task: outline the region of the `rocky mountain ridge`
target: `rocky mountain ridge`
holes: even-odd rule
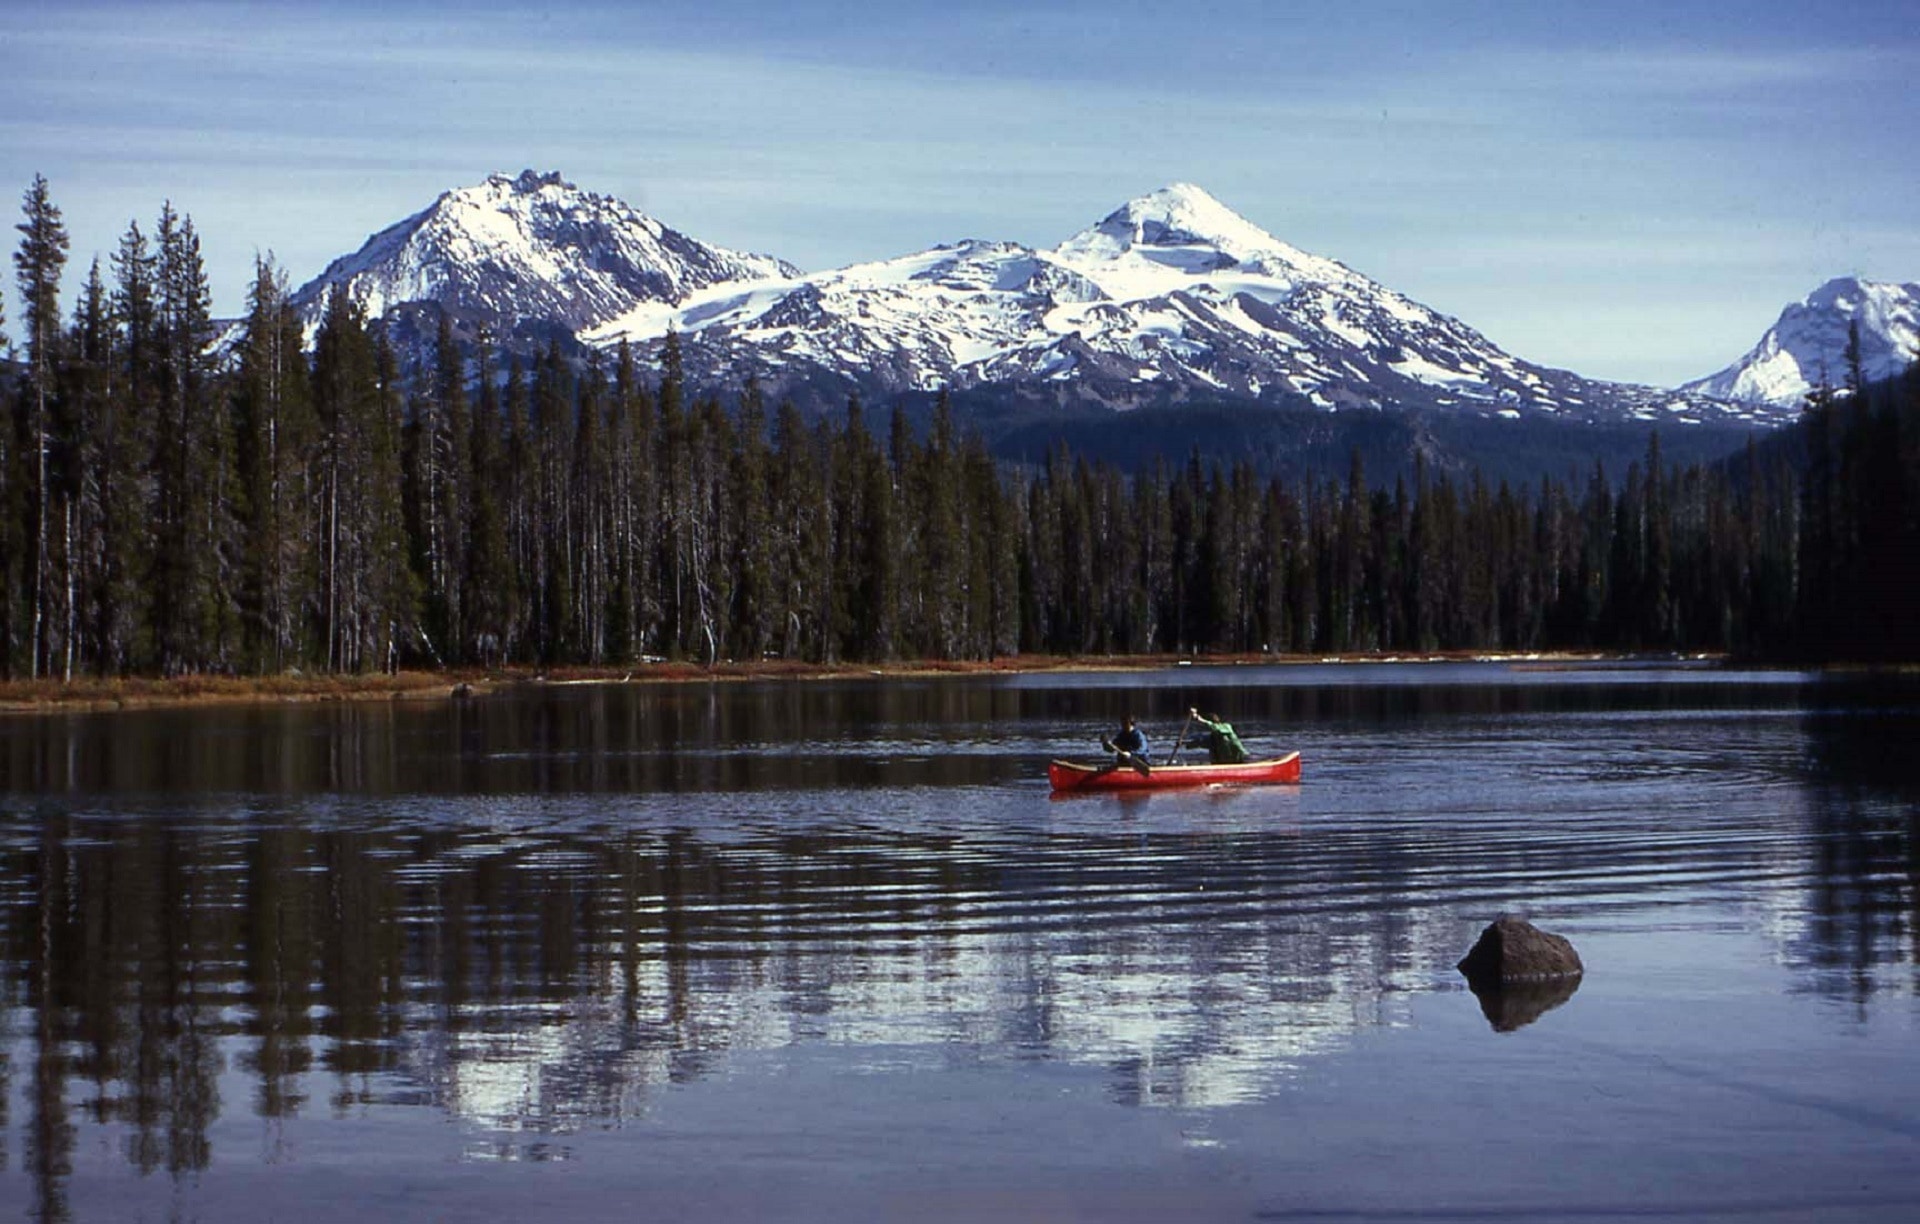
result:
[[[648,304],[582,337],[590,343],[657,343],[670,329],[681,336],[690,370],[710,381],[754,377],[771,388],[826,374],[850,387],[891,393],[995,385],[1049,390],[1055,398],[1124,408],[1143,404],[1228,399],[1333,408],[1436,407],[1500,416],[1544,416],[1577,421],[1768,421],[1770,410],[1697,394],[1592,380],[1514,358],[1468,325],[1409,299],[1336,261],[1302,252],[1258,228],[1193,184],[1175,184],[1133,200],[1052,249],[976,240],[802,277],[708,288],[681,305]]]
[[[557,174],[525,171],[515,178],[498,173],[473,186],[445,192],[426,209],[370,237],[356,253],[336,260],[292,296],[309,327],[317,326],[328,292],[340,285],[376,320],[428,301],[450,314],[465,330],[485,326],[498,338],[577,332],[600,325],[645,303],[676,303],[712,285],[798,275],[796,267],[771,257],[732,251],[691,238],[609,196],[583,191]]]
[[[295,301],[314,324],[332,286],[344,286],[375,318],[420,337],[432,312],[445,311],[466,334],[483,325],[502,343],[541,343],[561,335],[594,348],[632,344],[643,361],[655,361],[668,333],[678,334],[689,379],[702,386],[738,387],[752,376],[772,395],[809,387],[824,401],[851,390],[873,396],[989,388],[1039,403],[1132,407],[1230,401],[1322,409],[1408,407],[1578,422],[1771,424],[1791,417],[1787,409],[1694,387],[1676,391],[1586,378],[1510,355],[1477,331],[1337,262],[1290,247],[1193,184],[1177,183],[1136,198],[1051,249],[972,239],[895,258],[807,274],[776,258],[708,246],[609,197],[582,191],[557,175],[528,172],[445,193],[431,207],[380,233],[296,292]]]
[[[1920,354],[1920,284],[1881,282],[1845,277],[1828,281],[1798,302],[1789,304],[1751,351],[1719,372],[1683,385],[1684,392],[1761,403],[1785,410],[1796,410],[1816,386],[1842,386],[1848,376],[1847,350],[1850,326],[1858,325],[1862,371],[1868,383],[1892,377],[1909,368]]]

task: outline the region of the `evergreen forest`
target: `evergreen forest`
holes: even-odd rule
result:
[[[1524,485],[1425,470],[1377,488],[1356,452],[1344,479],[1278,475],[1189,455],[1126,471],[1056,446],[1037,464],[1001,465],[942,400],[922,430],[898,408],[871,421],[857,398],[825,417],[766,402],[755,386],[724,399],[686,386],[672,336],[654,376],[626,348],[576,361],[555,347],[525,355],[457,343],[445,318],[430,359],[405,362],[349,296],[335,293],[310,337],[271,258],[258,260],[244,321],[220,334],[192,220],[164,206],[150,230],[132,222],[105,267],[96,259],[70,305],[60,301],[69,240],[43,177],[26,190],[14,264],[20,307],[0,434],[0,673],[16,678],[367,671],[402,667],[631,664],[642,660],[964,660],[997,656],[1575,649],[1724,652],[1762,660],[1920,660],[1920,376],[1865,386],[1854,344],[1844,385],[1814,392],[1798,428],[1715,464],[1667,463],[1657,433],[1624,473],[1595,467]]]

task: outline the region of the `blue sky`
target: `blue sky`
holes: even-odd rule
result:
[[[583,187],[615,195],[701,239],[822,268],[972,236],[1051,245],[1135,196],[1173,180],[1195,181],[1286,242],[1339,260],[1477,328],[1518,355],[1593,376],[1667,384],[1713,371],[1744,353],[1782,308],[1833,275],[1920,280],[1920,28],[1912,1],[1805,3],[1258,3],[1227,0],[988,3],[524,3],[201,4],[0,1],[0,186],[16,194],[45,172],[73,237],[72,287],[136,217],[148,228],[165,199],[196,221],[220,312],[238,311],[256,252],[272,251],[298,284],[381,228],[496,170],[558,170]]]

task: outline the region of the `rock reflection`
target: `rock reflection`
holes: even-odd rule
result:
[[[1579,988],[1581,978],[1576,976],[1542,981],[1476,982],[1470,986],[1492,1028],[1497,1032],[1512,1032],[1533,1023],[1546,1013],[1565,1004]]]

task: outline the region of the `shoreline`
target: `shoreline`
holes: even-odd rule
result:
[[[934,678],[1036,673],[1087,674],[1197,667],[1340,665],[1377,663],[1428,664],[1471,662],[1504,663],[1527,670],[1552,670],[1602,664],[1722,665],[1726,659],[1713,655],[1657,656],[1575,651],[1506,652],[1439,651],[1293,655],[1242,655],[1012,656],[970,661],[902,661],[856,664],[816,664],[779,660],[717,663],[649,662],[627,667],[472,668],[347,675],[308,675],[296,672],[254,677],[218,676],[87,678],[66,682],[45,679],[0,681],[0,715],[100,711],[164,707],[325,702],[465,699],[514,688],[610,684],[747,682],[773,680],[814,681],[884,678]]]

